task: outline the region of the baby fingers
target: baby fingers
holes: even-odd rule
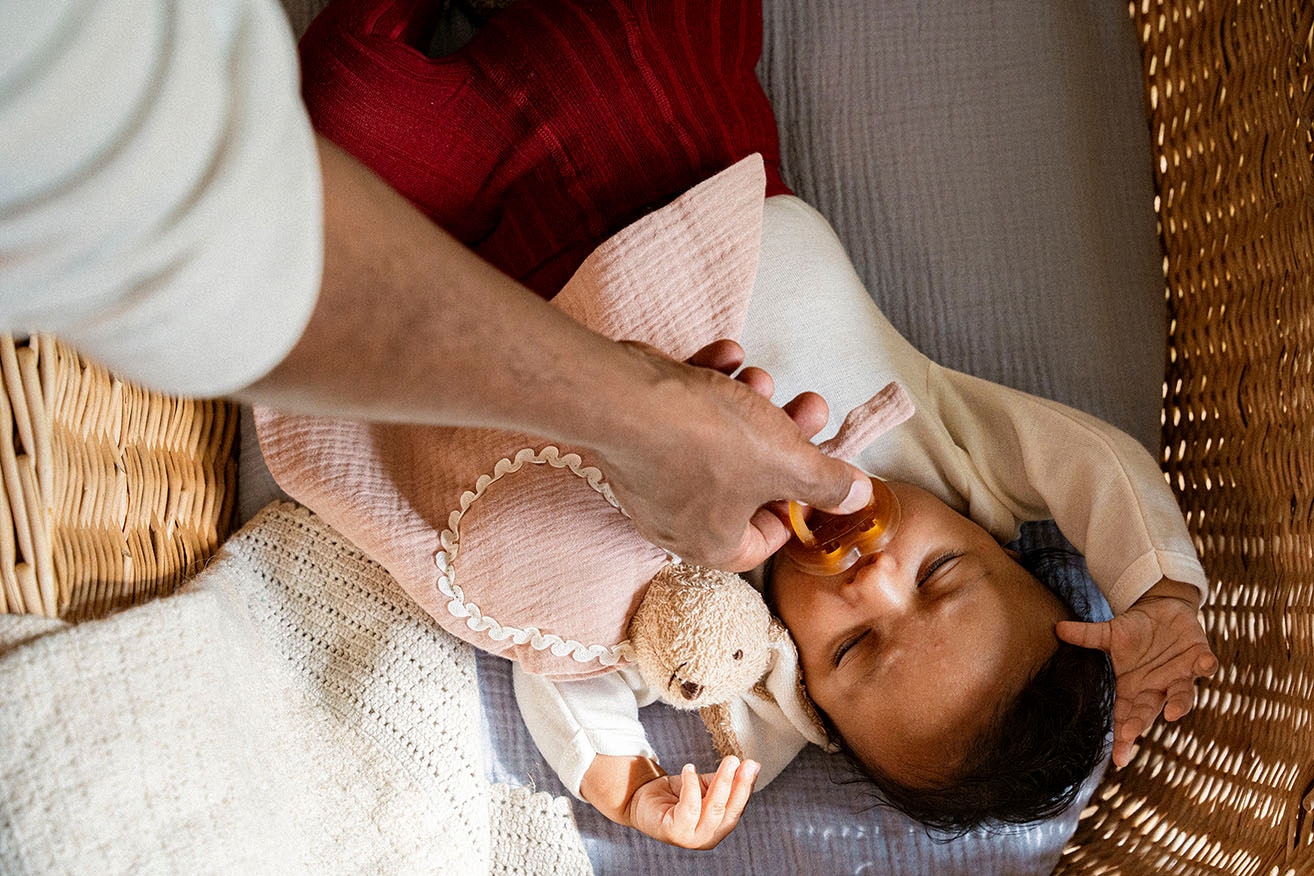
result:
[[[726,814],[736,772],[741,763],[737,757],[731,756],[723,759],[712,779],[702,808],[699,829],[711,831],[718,827]]]
[[[1138,737],[1148,729],[1163,708],[1167,698],[1163,691],[1140,691],[1132,697],[1120,693],[1115,700],[1113,759],[1116,767],[1123,767],[1130,761],[1134,743]]]
[[[760,764],[751,760],[745,760],[737,766],[733,773],[730,793],[724,808],[723,819],[727,833],[735,826],[743,812],[751,795],[757,775],[760,771]]]
[[[732,755],[722,761],[715,775],[707,777],[710,781],[703,799],[701,817],[694,832],[696,839],[692,847],[703,849],[713,848],[737,826],[752,791],[753,784],[760,769],[755,761],[741,761]]]
[[[686,764],[682,770],[680,792],[672,816],[676,829],[682,832],[695,833],[698,827],[703,807],[701,782],[693,764]]]
[[[1170,686],[1167,694],[1166,703],[1163,709],[1163,715],[1166,721],[1176,721],[1191,711],[1195,702],[1195,688],[1193,680],[1183,680]]]
[[[1100,650],[1107,652],[1111,649],[1111,626],[1109,622],[1092,622],[1070,621],[1059,621],[1055,628],[1055,633],[1060,640],[1079,647]]]

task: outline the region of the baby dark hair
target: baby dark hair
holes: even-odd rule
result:
[[[876,785],[882,802],[922,823],[933,832],[951,837],[979,828],[1004,828],[1052,817],[1064,811],[1078,795],[1083,784],[1104,759],[1114,700],[1114,673],[1105,653],[1060,642],[1058,649],[1011,702],[1004,703],[988,729],[972,742],[956,774],[946,782],[930,788],[907,785],[859,760],[842,740],[837,740],[858,772]],[[1022,553],[1021,564],[1081,615],[1086,613],[1085,599],[1065,581],[1079,555],[1070,550],[1043,549]]]

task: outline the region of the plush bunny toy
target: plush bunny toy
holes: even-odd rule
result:
[[[823,743],[825,731],[803,689],[793,644],[785,628],[769,612],[760,594],[740,575],[684,564],[669,564],[656,575],[630,621],[629,632],[633,660],[648,686],[670,705],[683,710],[698,710],[721,756],[747,756],[740,738],[746,716],[736,713],[753,702],[782,713],[808,738]]]

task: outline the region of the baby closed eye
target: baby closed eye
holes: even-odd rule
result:
[[[929,582],[939,572],[948,570],[953,562],[963,556],[962,552],[954,551],[945,551],[926,562],[918,574],[916,585],[919,589]]]
[[[871,634],[871,629],[865,629],[843,640],[837,648],[832,659],[832,665],[836,667],[840,666],[844,658],[850,651]]]

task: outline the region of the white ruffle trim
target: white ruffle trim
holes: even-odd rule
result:
[[[583,479],[611,505],[624,513],[598,468],[585,465],[577,453],[562,453],[557,447],[549,445],[538,451],[528,448],[518,451],[513,458],[504,458],[495,464],[493,475],[484,474],[477,479],[474,490],[462,493],[458,509],[449,514],[448,527],[440,535],[441,548],[435,555],[435,563],[439,573],[438,590],[449,600],[446,607],[453,616],[464,619],[471,630],[486,633],[493,641],[503,642],[509,639],[517,645],[528,644],[537,651],[549,650],[557,657],[570,657],[581,664],[594,661],[604,666],[613,666],[632,659],[633,651],[628,641],[612,646],[588,645],[531,627],[519,628],[502,624],[482,612],[477,604],[468,600],[456,579],[454,564],[459,551],[461,519],[471,505],[483,495],[491,484],[529,464],[544,464],[569,471]]]

